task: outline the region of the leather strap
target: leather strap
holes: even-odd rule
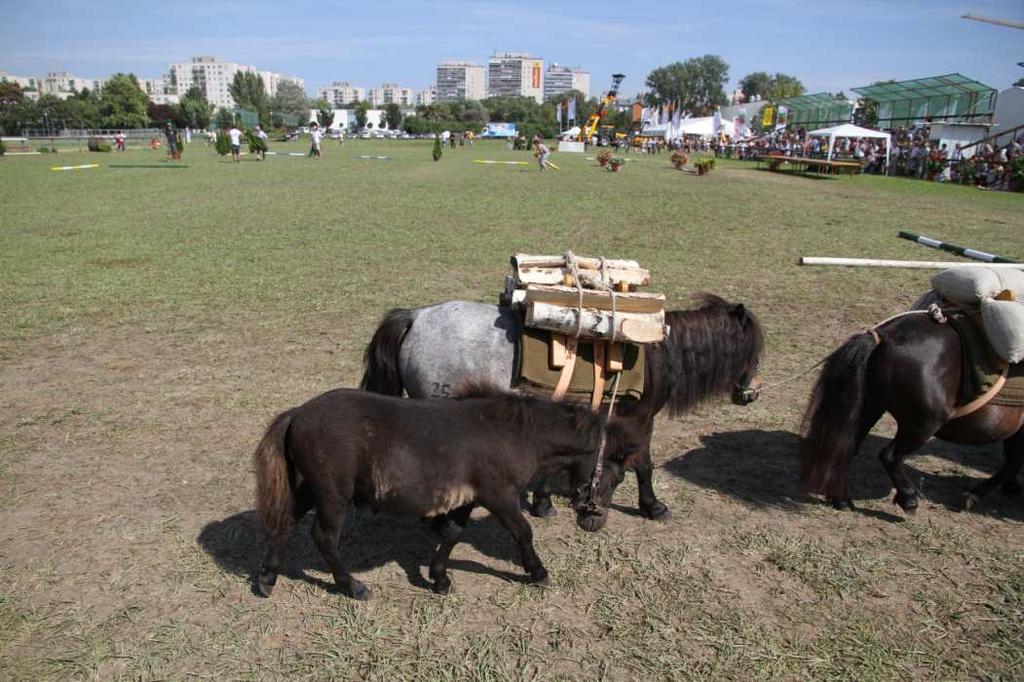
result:
[[[603,399],[605,380],[607,357],[606,348],[607,344],[603,341],[595,339],[593,342],[593,353],[594,361],[593,363],[594,385],[591,402],[591,408],[594,412],[600,409]]]
[[[1008,364],[1000,376],[989,390],[968,404],[955,408],[949,420],[957,419],[969,415],[985,406],[996,396],[1003,387],[1006,381],[1009,368]]]
[[[566,340],[566,351],[567,355],[565,363],[561,370],[559,378],[552,396],[552,400],[560,400],[565,396],[571,381],[577,359],[578,347],[578,338],[569,335]]]

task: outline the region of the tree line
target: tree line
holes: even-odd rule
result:
[[[111,77],[98,92],[83,90],[63,99],[47,94],[33,101],[14,83],[0,83],[0,124],[5,134],[17,134],[25,128],[127,128],[159,127],[169,121],[178,127],[229,127],[236,118],[231,109],[215,110],[198,87],[189,88],[177,104],[152,104],[134,75],[118,73]],[[515,123],[522,134],[552,137],[559,132],[555,109],[562,107],[563,128],[568,126],[566,102],[575,98],[577,126],[599,107],[599,98],[572,91],[538,102],[529,97],[490,97],[479,101],[463,100],[416,106],[414,115],[404,116],[398,103],[386,104],[381,127],[403,129],[412,134],[451,131],[478,130],[490,121]],[[652,69],[645,80],[646,91],[638,98],[646,105],[677,103],[693,116],[708,115],[729,101],[725,91],[730,66],[718,55],[706,55]],[[312,110],[322,128],[333,123],[333,105],[325,100],[311,100],[299,85],[283,81],[271,98],[259,73],[237,72],[228,89],[238,107],[254,112],[261,126],[267,128],[280,127],[286,119],[306,124]],[[796,78],[787,74],[758,71],[746,75],[739,83],[746,101],[757,98],[772,102],[804,94],[804,85]],[[359,129],[367,127],[368,102],[355,102],[343,105],[354,110],[355,123]],[[611,111],[602,122],[623,129],[629,127],[629,112]]]

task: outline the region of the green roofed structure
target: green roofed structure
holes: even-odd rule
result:
[[[998,92],[989,86],[956,73],[913,80],[875,84],[851,89],[863,98],[878,102],[878,112],[877,127],[887,129],[927,122],[966,122],[987,123],[991,120]]]
[[[790,130],[800,127],[811,129],[827,127],[850,122],[853,109],[852,102],[842,97],[826,93],[817,93],[803,96],[784,99],[778,102],[780,107],[785,107],[789,111],[787,124]]]

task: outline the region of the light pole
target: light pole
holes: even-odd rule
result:
[[[48,115],[45,111],[44,114],[44,136],[49,137]]]

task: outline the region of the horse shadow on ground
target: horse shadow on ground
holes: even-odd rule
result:
[[[799,436],[793,432],[752,430],[714,433],[701,437],[701,447],[676,455],[663,465],[664,470],[699,487],[712,490],[755,508],[795,509],[803,505],[823,503],[802,491],[799,482]],[[911,481],[919,488],[923,503],[937,504],[950,511],[962,511],[965,492],[993,474],[1003,462],[1001,445],[979,446],[956,445],[933,439],[905,464]],[[890,440],[880,436],[869,436],[852,462],[849,471],[849,489],[854,503],[892,498],[893,490],[890,480],[876,455]],[[1024,500],[1018,497],[1009,497],[996,489],[973,507],[971,513],[997,518],[1024,521]],[[893,504],[892,513],[857,507],[860,513],[890,521],[901,521],[904,513]],[[915,463],[916,455],[931,455],[942,461],[938,471],[922,471]],[[981,476],[968,468],[984,472]]]
[[[357,575],[396,560],[413,586],[430,589],[424,574],[438,542],[428,523],[412,518],[355,509],[348,513],[341,535],[341,552],[346,568]],[[208,523],[197,537],[198,544],[223,570],[252,579],[259,570],[265,545],[256,523],[255,512],[251,510]],[[491,575],[512,582],[525,582],[526,575],[499,570],[468,559],[459,559],[460,549],[467,545],[492,558],[519,563],[520,555],[511,535],[495,520],[489,517],[470,519],[460,544],[455,547],[448,565],[455,581],[459,571]],[[314,514],[310,513],[293,527],[286,553],[282,575],[293,580],[301,580],[334,591],[334,583],[308,574],[309,570],[330,574],[329,567],[311,537],[309,528]]]

